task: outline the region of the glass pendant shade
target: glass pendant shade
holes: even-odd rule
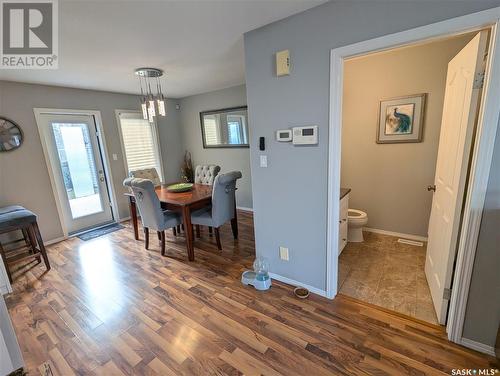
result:
[[[158,106],[158,111],[159,115],[163,116],[167,116],[166,115],[165,101],[162,95],[161,98],[157,100]]]
[[[155,107],[155,102],[153,98],[150,98],[148,102],[148,106],[150,113],[152,116],[156,116]]]
[[[149,116],[146,102],[144,99],[141,103],[141,106],[143,118],[145,120],[147,120]]]

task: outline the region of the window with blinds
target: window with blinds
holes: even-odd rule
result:
[[[156,168],[161,180],[163,181],[158,140],[155,124],[143,119],[141,113],[126,113],[120,112],[118,115],[127,168],[129,172],[135,170],[149,168]]]

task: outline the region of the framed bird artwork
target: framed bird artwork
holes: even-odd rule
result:
[[[389,99],[380,101],[379,123],[378,126],[376,143],[413,143],[422,141],[423,129],[425,110],[426,94],[417,94],[415,95],[407,96]]]

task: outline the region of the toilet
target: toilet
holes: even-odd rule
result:
[[[360,210],[354,209],[348,209],[348,216],[347,214],[348,222],[348,234],[347,238],[348,242],[363,242],[364,240],[363,236],[362,229],[368,222],[368,218],[367,213]]]

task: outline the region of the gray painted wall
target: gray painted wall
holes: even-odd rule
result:
[[[185,149],[191,152],[194,166],[198,164],[217,164],[221,166],[221,171],[226,172],[234,170],[238,170],[242,172],[243,177],[238,181],[237,202],[238,207],[252,208],[251,174],[250,169],[250,156],[248,148],[236,148],[204,149],[202,141],[200,120],[199,113],[203,111],[233,107],[246,105],[246,90],[245,85],[241,85],[207,93],[186,97],[180,100],[181,108],[180,115],[180,119],[184,145]],[[249,129],[251,130],[253,120],[249,119]]]
[[[494,347],[498,330],[500,326],[500,124],[498,125],[493,158],[482,219],[472,278],[467,306],[463,336],[469,339]]]
[[[20,125],[24,133],[24,142],[21,148],[11,152],[0,154],[0,205],[20,204],[39,214],[39,224],[45,242],[63,236],[49,177],[34,116],[33,109],[39,107],[64,109],[99,110],[101,113],[108,151],[110,155],[114,153],[118,155],[117,161],[110,160],[111,170],[118,206],[118,214],[120,218],[129,217],[128,204],[123,192],[122,182],[126,175],[115,114],[115,109],[139,110],[138,97],[131,95],[57,87],[0,81],[0,115],[11,119]],[[180,132],[177,122],[178,118],[173,101],[169,100],[167,107],[169,116],[158,121],[165,175],[172,180],[176,173],[180,158],[178,154],[181,149],[178,143]]]
[[[368,215],[367,227],[406,234],[427,237],[427,233],[433,195],[425,188],[434,181],[448,62],[468,43],[475,33],[435,42],[352,59],[345,62],[344,69],[341,186],[351,188],[349,207],[366,211]],[[427,93],[423,140],[418,143],[376,144],[376,133],[379,121],[379,100],[416,94]]]
[[[246,74],[247,96],[251,126],[250,130],[252,182],[254,204],[257,253],[269,257],[272,272],[324,290],[326,286],[327,167],[329,95],[329,75],[330,49],[420,26],[461,15],[500,5],[500,1],[491,1],[453,1],[452,7],[449,1],[396,2],[392,1],[329,2],[296,15],[245,34]],[[312,147],[298,147],[274,141],[274,130],[308,124],[319,125],[319,145]],[[279,78],[274,75],[274,53],[284,49],[290,49],[291,63],[291,75]],[[258,136],[266,136],[268,143],[268,168],[259,168]],[[290,261],[281,261],[278,256],[279,245],[289,246]]]

